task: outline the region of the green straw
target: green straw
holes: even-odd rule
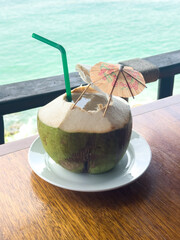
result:
[[[32,37],[51,46],[58,49],[61,53],[63,66],[64,75],[65,83],[66,92],[67,96],[67,99],[70,103],[72,100],[71,91],[69,78],[68,67],[67,61],[66,52],[63,46],[56,43],[41,36],[34,33],[33,32]]]

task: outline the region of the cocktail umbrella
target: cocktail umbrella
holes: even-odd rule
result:
[[[119,64],[113,64],[101,62],[92,67],[90,71],[90,76],[92,83],[102,90],[110,95],[110,94],[113,88],[113,95],[122,97],[127,98],[132,96],[133,97],[138,94],[146,87],[145,85],[145,81],[141,73],[135,70],[131,67],[125,66],[123,66]]]
[[[104,92],[109,94],[109,100],[106,107],[104,114],[104,116],[111,101],[112,95],[119,96],[124,98],[133,97],[138,94],[146,87],[144,78],[143,77],[141,73],[135,70],[131,67],[125,66],[118,64],[114,64],[101,62],[96,64],[91,68],[90,72],[90,76],[92,83]]]

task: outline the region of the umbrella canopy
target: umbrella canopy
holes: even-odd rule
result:
[[[138,94],[146,87],[145,85],[145,81],[141,73],[135,70],[131,67],[125,66],[123,66],[119,64],[114,64],[101,62],[96,64],[91,68],[90,73],[90,77],[93,84],[106,93],[108,93],[110,96],[113,95],[122,97],[127,98],[132,96],[133,97]]]

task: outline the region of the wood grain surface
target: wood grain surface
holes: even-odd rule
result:
[[[112,191],[97,193],[83,193],[66,190],[56,187],[46,182],[37,176],[31,169],[28,163],[28,147],[5,155],[0,157],[0,240],[40,239],[50,239],[85,240],[93,239],[112,240],[135,239],[176,240],[180,239],[180,149],[180,96],[178,101],[172,104],[167,104],[157,108],[152,108],[151,105],[143,106],[144,110],[138,110],[138,114],[134,114],[133,123],[133,128],[142,135],[146,139],[150,146],[152,151],[152,161],[147,171],[135,182],[125,187]]]

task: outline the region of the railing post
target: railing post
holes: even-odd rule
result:
[[[159,99],[164,98],[170,96],[172,96],[173,92],[174,80],[174,76],[168,76],[170,77],[166,77],[159,79],[158,88],[158,96],[157,98]]]
[[[4,116],[0,115],[0,144],[4,144],[4,124],[3,117]]]

